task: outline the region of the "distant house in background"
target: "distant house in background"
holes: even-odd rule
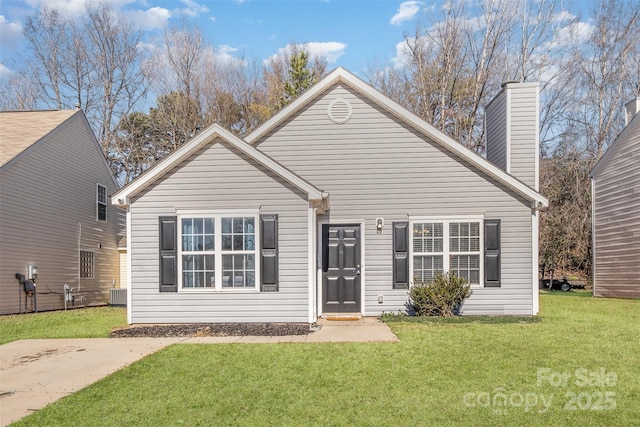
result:
[[[626,105],[626,127],[611,145],[591,172],[593,208],[592,216],[593,230],[593,292],[595,296],[630,298],[640,298],[640,275],[637,270],[640,265],[640,113],[640,96]]]
[[[16,272],[31,278],[28,266],[37,266],[37,311],[64,309],[64,284],[75,289],[75,307],[104,304],[109,301],[110,289],[120,286],[118,241],[124,236],[124,214],[110,204],[109,195],[117,190],[117,185],[84,114],[81,110],[59,111],[0,112],[0,315],[24,311],[25,294],[15,277]]]
[[[311,322],[334,315],[372,316],[408,310],[408,289],[411,283],[430,280],[437,272],[451,271],[470,280],[473,291],[461,310],[466,315],[534,315],[538,313],[538,209],[549,203],[538,191],[538,83],[508,83],[487,109],[487,144],[492,155],[488,160],[469,150],[340,67],[327,76],[243,140],[217,125],[207,128],[112,196],[112,202],[127,209],[129,271],[128,318],[130,323],[243,322]]]

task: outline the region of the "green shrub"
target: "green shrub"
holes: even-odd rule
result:
[[[453,316],[463,300],[471,294],[470,286],[467,280],[452,273],[438,273],[437,276],[427,283],[415,283],[410,289],[409,294],[412,306],[417,316],[442,316],[446,317]]]

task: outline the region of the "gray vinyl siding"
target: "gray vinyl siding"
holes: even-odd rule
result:
[[[308,262],[308,207],[307,196],[225,142],[219,140],[204,146],[136,196],[130,205],[131,225],[131,273],[132,323],[254,322],[305,322],[309,321]],[[159,292],[158,217],[176,215],[176,209],[224,211],[230,209],[259,209],[260,214],[278,214],[279,242],[279,292],[204,291],[200,292]]]
[[[38,266],[37,303],[39,312],[64,308],[63,285],[67,284],[77,290],[75,307],[108,303],[110,288],[119,286],[119,268],[117,243],[124,233],[124,216],[122,210],[107,204],[107,222],[96,221],[96,183],[106,185],[108,195],[116,191],[116,186],[83,114],[79,113],[72,116],[60,127],[0,169],[0,256],[0,314],[19,312],[19,287],[14,273],[26,274],[27,263]],[[78,264],[79,250],[94,251],[94,279],[78,279]],[[24,293],[22,293],[22,309],[24,309]]]
[[[538,135],[537,116],[537,97],[538,85],[519,85],[509,89],[510,121],[510,173],[517,178],[532,188],[537,189],[536,163],[535,159],[539,156],[537,140]]]
[[[594,210],[593,214],[594,228],[594,296],[617,297],[640,298],[640,277],[638,270],[640,259],[640,116],[636,116],[621,134],[602,160],[603,164],[598,164],[594,179]]]
[[[330,211],[318,221],[344,222],[365,221],[363,236],[365,250],[363,263],[365,294],[365,315],[378,315],[384,312],[397,312],[406,310],[407,290],[392,290],[392,221],[407,221],[409,215],[431,216],[482,215],[487,219],[502,219],[502,287],[476,289],[465,305],[464,314],[531,314],[533,310],[533,287],[538,278],[532,277],[531,214],[529,202],[431,141],[361,95],[342,85],[335,85],[280,126],[275,128],[256,143],[257,148],[330,195]],[[328,119],[327,108],[335,98],[343,98],[352,105],[352,118],[344,124],[335,124]],[[381,234],[376,233],[375,220],[378,216],[384,218],[385,225]],[[377,303],[382,294],[384,303]]]
[[[506,99],[507,95],[504,90],[492,100],[492,102],[487,106],[485,116],[486,142],[486,154],[488,160],[503,170],[507,171],[507,155],[506,151],[507,145],[507,122]]]

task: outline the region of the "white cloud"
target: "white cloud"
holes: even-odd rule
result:
[[[129,11],[125,12],[129,19],[138,26],[143,29],[163,28],[167,25],[168,21],[171,16],[171,12],[165,8],[157,7],[153,7],[145,11],[139,10]]]
[[[207,6],[198,4],[192,0],[179,0],[187,7],[179,10],[186,16],[192,17],[196,17],[203,13],[207,13],[209,10]]]
[[[7,67],[4,64],[0,63],[0,80],[8,79],[11,75],[13,72]]]
[[[408,65],[410,56],[410,51],[408,43],[414,43],[416,38],[409,38],[406,40],[404,40],[396,44],[396,56],[391,59],[394,68],[402,68]]]
[[[228,64],[240,64],[244,62],[242,59],[236,57],[235,55],[239,50],[231,46],[225,45],[219,45],[214,51],[213,55],[217,63]]]
[[[335,63],[339,57],[343,56],[348,45],[340,42],[309,42],[300,45],[309,53],[310,59],[325,58],[329,64]],[[283,48],[278,49],[277,53],[264,60],[265,65],[272,58],[290,54],[294,45],[289,44]]]
[[[214,16],[210,16],[209,19],[211,22],[216,22],[216,17]]]
[[[18,22],[10,22],[2,15],[0,15],[0,40],[2,43],[3,49],[7,49],[9,47],[17,45],[19,40],[22,38],[22,25]]]
[[[46,7],[50,9],[55,9],[59,10],[62,16],[69,18],[75,18],[81,15],[85,12],[87,3],[99,4],[92,0],[26,0],[26,4],[34,8],[39,9],[42,7]],[[108,5],[114,10],[119,10],[124,6],[135,2],[137,0],[109,0]]]
[[[566,47],[573,43],[581,44],[589,38],[595,29],[592,24],[585,22],[574,22],[558,30],[553,41],[549,43],[548,47],[549,49]]]
[[[411,20],[420,10],[424,3],[419,1],[412,0],[401,3],[395,15],[390,19],[390,24],[396,25],[401,23],[405,21]]]
[[[576,18],[576,16],[567,11],[563,10],[556,14],[552,17],[552,22],[559,22],[570,21]]]

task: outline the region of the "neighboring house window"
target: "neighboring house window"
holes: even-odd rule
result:
[[[187,216],[180,217],[179,277],[182,290],[199,289],[213,289],[217,290],[232,289],[256,289],[258,281],[257,276],[257,267],[258,253],[256,243],[256,239],[258,219],[256,215],[243,215],[234,216],[221,215]]]
[[[427,282],[440,272],[450,272],[467,279],[473,285],[480,285],[481,269],[481,241],[482,220],[415,220],[412,224],[412,277],[414,282]]]
[[[80,263],[79,267],[80,273],[80,278],[94,278],[94,253],[90,251],[80,251]]]
[[[97,220],[102,221],[107,221],[107,187],[100,184],[97,184]]]

